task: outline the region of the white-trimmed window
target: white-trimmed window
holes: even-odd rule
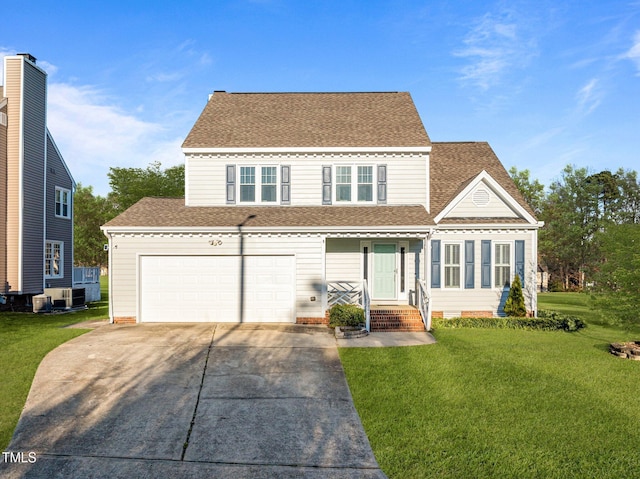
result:
[[[443,263],[444,273],[444,288],[461,288],[461,243],[444,243],[444,259]]]
[[[374,167],[370,165],[357,166],[353,165],[341,165],[335,167],[335,199],[336,203],[356,202],[361,203],[369,203],[374,201]]]
[[[240,203],[274,203],[278,201],[278,166],[239,166],[239,195],[238,195]]]
[[[509,286],[511,281],[511,264],[512,260],[511,251],[511,243],[494,243],[494,286],[497,288],[502,288],[505,286]]]
[[[55,216],[57,217],[71,219],[71,191],[67,189],[60,187],[55,187]]]
[[[59,241],[45,241],[45,278],[62,278],[64,275],[63,269],[64,243]]]

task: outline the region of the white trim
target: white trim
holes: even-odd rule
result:
[[[495,194],[521,217],[531,224],[537,224],[537,220],[529,213],[495,180],[484,170],[479,174],[433,219],[437,224],[444,218],[468,195],[479,186],[481,182],[485,182],[494,192]]]
[[[286,227],[243,227],[243,234],[269,235],[274,234],[320,234],[325,235],[329,234],[333,237],[357,237],[362,236],[383,237],[391,239],[398,235],[406,235],[410,237],[421,238],[433,227],[417,228],[413,226],[375,227],[377,228],[365,227],[334,226],[310,227]],[[238,235],[238,226],[220,227],[114,227],[103,226],[100,229],[107,234],[119,233],[124,234],[226,234]]]
[[[205,147],[192,148],[190,147],[182,148],[183,154],[203,154],[210,153],[214,154],[229,153],[264,153],[302,153],[306,152],[311,153],[390,153],[394,152],[401,153],[427,153],[431,152],[431,146],[424,146],[422,147],[264,147],[245,147],[239,148],[227,147],[223,148]]]
[[[72,191],[64,187],[58,186],[54,186],[54,216],[57,218],[71,220],[73,207],[72,202]],[[62,202],[62,193],[67,193],[67,215],[59,214],[57,212],[57,195],[59,191],[61,195],[61,212],[63,211],[63,207],[65,203]],[[46,192],[46,186],[45,189]]]

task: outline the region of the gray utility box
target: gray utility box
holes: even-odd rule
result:
[[[38,313],[51,312],[52,308],[51,297],[43,294],[33,296],[32,300],[33,304],[33,312]]]

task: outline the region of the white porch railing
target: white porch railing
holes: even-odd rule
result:
[[[91,284],[100,282],[100,267],[73,267],[73,284]]]
[[[361,306],[364,310],[367,331],[370,331],[370,299],[367,280],[364,280],[362,283],[345,281],[329,282],[327,285],[327,299],[329,308],[337,304],[355,304]]]
[[[427,331],[431,331],[431,314],[430,307],[431,309],[430,299],[427,288],[426,283],[420,279],[416,279],[416,303],[422,317],[423,322]]]
[[[368,281],[364,278],[362,285],[362,306],[364,310],[365,314],[365,326],[367,331],[370,332],[370,297],[368,289]]]

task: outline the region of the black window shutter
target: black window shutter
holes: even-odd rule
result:
[[[322,166],[322,205],[328,205],[332,204],[332,166]]]
[[[383,204],[387,203],[387,165],[378,165],[377,170],[378,174],[377,197],[377,202]]]
[[[525,244],[524,240],[515,240],[515,273],[520,276],[521,283],[524,289],[525,280],[524,276],[525,266]]]
[[[475,240],[465,240],[465,288],[470,289],[474,288],[475,286],[474,269],[475,271],[475,256],[474,258]]]
[[[481,240],[481,288],[491,288],[491,240]]]
[[[441,288],[441,240],[431,240],[431,287],[436,288]]]
[[[281,204],[287,205],[291,203],[290,194],[290,165],[281,165]]]
[[[226,165],[226,204],[235,204],[235,175],[236,169],[235,165]]]

